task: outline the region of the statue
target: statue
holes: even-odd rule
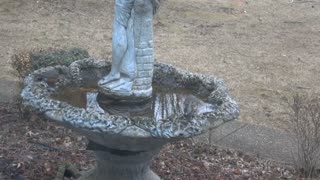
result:
[[[111,96],[115,98],[118,97],[122,99],[127,96],[130,99],[147,99],[151,97],[152,93],[152,81],[154,57],[153,34],[153,17],[157,10],[160,4],[160,0],[115,0],[115,15],[113,24],[112,53],[112,67],[110,73],[101,79],[98,83],[101,92],[106,95]]]

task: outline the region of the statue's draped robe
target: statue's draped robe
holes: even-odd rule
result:
[[[128,45],[131,38],[134,42],[134,47],[128,46],[128,49],[122,64],[122,69],[136,67],[135,71],[136,75],[134,81],[132,89],[134,94],[138,95],[146,96],[150,96],[152,93],[152,80],[153,72],[154,56],[153,33],[153,17],[154,9],[153,0],[115,0],[115,20],[126,28],[128,37]],[[130,64],[128,62],[134,62],[136,66],[125,66]],[[130,51],[129,47],[130,48],[134,48],[134,51]],[[134,39],[129,37],[133,35]],[[132,52],[135,55],[131,55]]]
[[[128,27],[129,19],[131,18],[132,10],[133,12],[134,1],[136,0],[116,0],[115,3],[115,20],[122,25],[127,28]]]

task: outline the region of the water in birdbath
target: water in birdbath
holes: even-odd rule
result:
[[[122,102],[118,100],[103,96],[97,92],[97,87],[94,85],[86,85],[81,87],[69,86],[61,88],[58,94],[53,95],[52,98],[61,101],[66,102],[76,107],[85,108],[107,113],[111,115],[115,115],[131,117],[137,117],[137,116],[150,118],[156,120],[165,119],[182,115],[186,116],[190,116],[214,111],[216,108],[213,104],[206,103],[204,98],[195,96],[192,91],[180,88],[171,89],[160,86],[153,85],[153,93],[152,98],[146,101],[138,103],[134,103]]]

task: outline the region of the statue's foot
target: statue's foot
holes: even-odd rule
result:
[[[113,90],[118,89],[118,87],[125,87],[129,90],[133,89],[132,88],[133,81],[129,80],[125,78],[121,78],[121,79],[109,83],[104,86],[105,87],[108,89]]]
[[[132,92],[133,81],[132,81],[123,78],[116,81],[111,82],[102,86],[101,87],[111,92],[111,93],[115,93],[121,95],[130,95]]]
[[[108,75],[104,77],[100,80],[99,80],[98,84],[99,86],[107,84],[113,81],[119,80],[120,78],[120,73],[109,73]]]
[[[127,83],[123,83],[122,85],[115,87],[117,88],[112,89],[112,91],[120,95],[127,96],[131,95],[132,93],[132,88],[133,82],[125,82]]]

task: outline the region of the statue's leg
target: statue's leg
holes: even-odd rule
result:
[[[113,24],[113,28],[112,47],[112,65],[111,72],[106,76],[99,81],[99,85],[103,85],[108,83],[112,81],[119,80],[120,78],[120,67],[122,62],[121,62],[127,50],[128,44],[126,28],[121,24],[118,21],[114,20]]]
[[[120,69],[120,73],[121,77],[119,80],[108,83],[108,89],[110,89],[114,92],[117,92],[118,94],[129,95],[132,93],[133,82],[136,76],[136,66],[135,55],[134,42],[133,21],[134,16],[132,11],[132,15],[129,20],[128,25],[126,30],[128,43],[127,50],[121,62]]]
[[[129,19],[127,30],[128,47],[124,57],[121,63],[120,68],[121,79],[120,79],[109,84],[108,83],[108,87],[114,91],[116,91],[119,93],[130,94],[132,91],[133,82],[136,76],[136,67],[135,54],[134,43],[133,24],[133,16]]]
[[[136,76],[136,68],[135,53],[134,40],[133,23],[134,13],[133,11],[131,17],[129,20],[127,29],[126,34],[127,32],[128,47],[125,55],[122,61],[120,68],[121,75],[126,78],[128,78],[129,81],[133,81]]]

